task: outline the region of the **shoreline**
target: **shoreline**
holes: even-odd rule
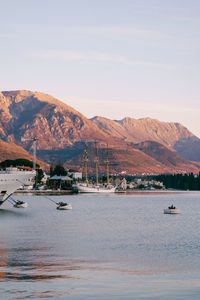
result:
[[[73,190],[18,190],[14,192],[14,195],[65,195],[80,194]],[[122,194],[126,195],[137,194],[163,194],[178,193],[193,192],[197,192],[199,191],[195,191],[189,190],[191,191],[179,190],[166,189],[164,190],[144,190],[136,189],[134,190],[118,191],[112,194]],[[87,194],[92,194],[90,193],[84,193]]]
[[[14,195],[23,195],[21,194],[30,195],[67,195],[76,194],[78,193],[73,191],[75,190],[59,190],[61,191],[57,190],[18,190],[14,192]]]

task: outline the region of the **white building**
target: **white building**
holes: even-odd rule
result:
[[[80,172],[73,170],[67,169],[66,171],[68,172],[68,176],[72,177],[73,179],[78,180],[78,179],[82,180],[82,172]]]

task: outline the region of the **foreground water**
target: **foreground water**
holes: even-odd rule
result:
[[[9,203],[5,203],[0,210],[0,291],[1,299],[84,299],[105,299],[199,299],[200,285],[200,192],[170,193],[137,193],[130,195],[89,195],[59,196],[51,198],[57,201],[66,201],[72,204],[73,208],[71,211],[58,211],[53,203],[42,196],[16,196],[14,198],[29,202],[29,207],[25,209],[13,208]],[[180,215],[163,215],[163,209],[173,204],[182,210]]]

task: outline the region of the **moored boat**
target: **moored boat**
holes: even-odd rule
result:
[[[109,169],[108,150],[108,144],[107,147],[107,155],[106,162],[107,180],[107,184],[99,184],[98,175],[98,167],[99,163],[98,160],[97,147],[96,150],[96,155],[95,159],[96,169],[96,184],[94,184],[88,183],[87,172],[87,161],[88,163],[87,151],[85,148],[84,152],[85,172],[85,182],[77,183],[73,185],[73,189],[79,192],[80,193],[113,193],[116,191],[116,187],[110,184],[109,177]],[[95,145],[96,147],[96,143],[95,141]]]
[[[58,202],[57,205],[58,205],[57,208],[59,210],[71,210],[72,209],[72,205],[64,202]]]
[[[73,186],[79,191],[77,192],[84,193],[114,193],[116,189],[114,186],[110,185],[106,186],[100,185],[97,186],[97,185],[83,183],[79,183]]]
[[[18,200],[17,200],[13,206],[17,208],[27,208],[28,206],[27,202],[22,201]]]
[[[169,208],[164,209],[164,214],[180,214],[180,209],[176,208],[176,207],[172,205],[168,207]]]

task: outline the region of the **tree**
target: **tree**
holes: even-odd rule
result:
[[[164,184],[166,188],[171,188],[183,190],[200,190],[200,172],[199,175],[195,175],[192,173],[189,174],[183,174],[165,175],[164,174],[162,175],[154,176],[154,179],[156,179],[160,181]]]
[[[27,159],[21,158],[13,160],[8,159],[4,161],[0,163],[0,168],[5,168],[9,167],[13,166],[11,167],[23,166],[27,166],[31,168],[33,168],[33,162]],[[40,167],[37,163],[36,166],[38,168]]]
[[[62,164],[57,164],[59,165],[56,165],[53,171],[53,175],[62,176],[66,176],[67,174],[67,173],[65,169]]]
[[[44,177],[44,173],[42,169],[38,169],[37,171],[36,178],[36,182],[40,184],[43,177]]]
[[[51,178],[54,174],[54,168],[52,164],[50,167],[50,176]]]
[[[0,163],[0,168],[14,167],[18,167],[23,166],[33,168],[33,162],[23,158],[19,158],[19,159],[12,160],[8,159]],[[38,167],[41,167],[37,164],[36,163],[37,171],[35,179],[35,185],[38,185],[36,184],[41,183],[41,181],[44,176],[43,170]]]

